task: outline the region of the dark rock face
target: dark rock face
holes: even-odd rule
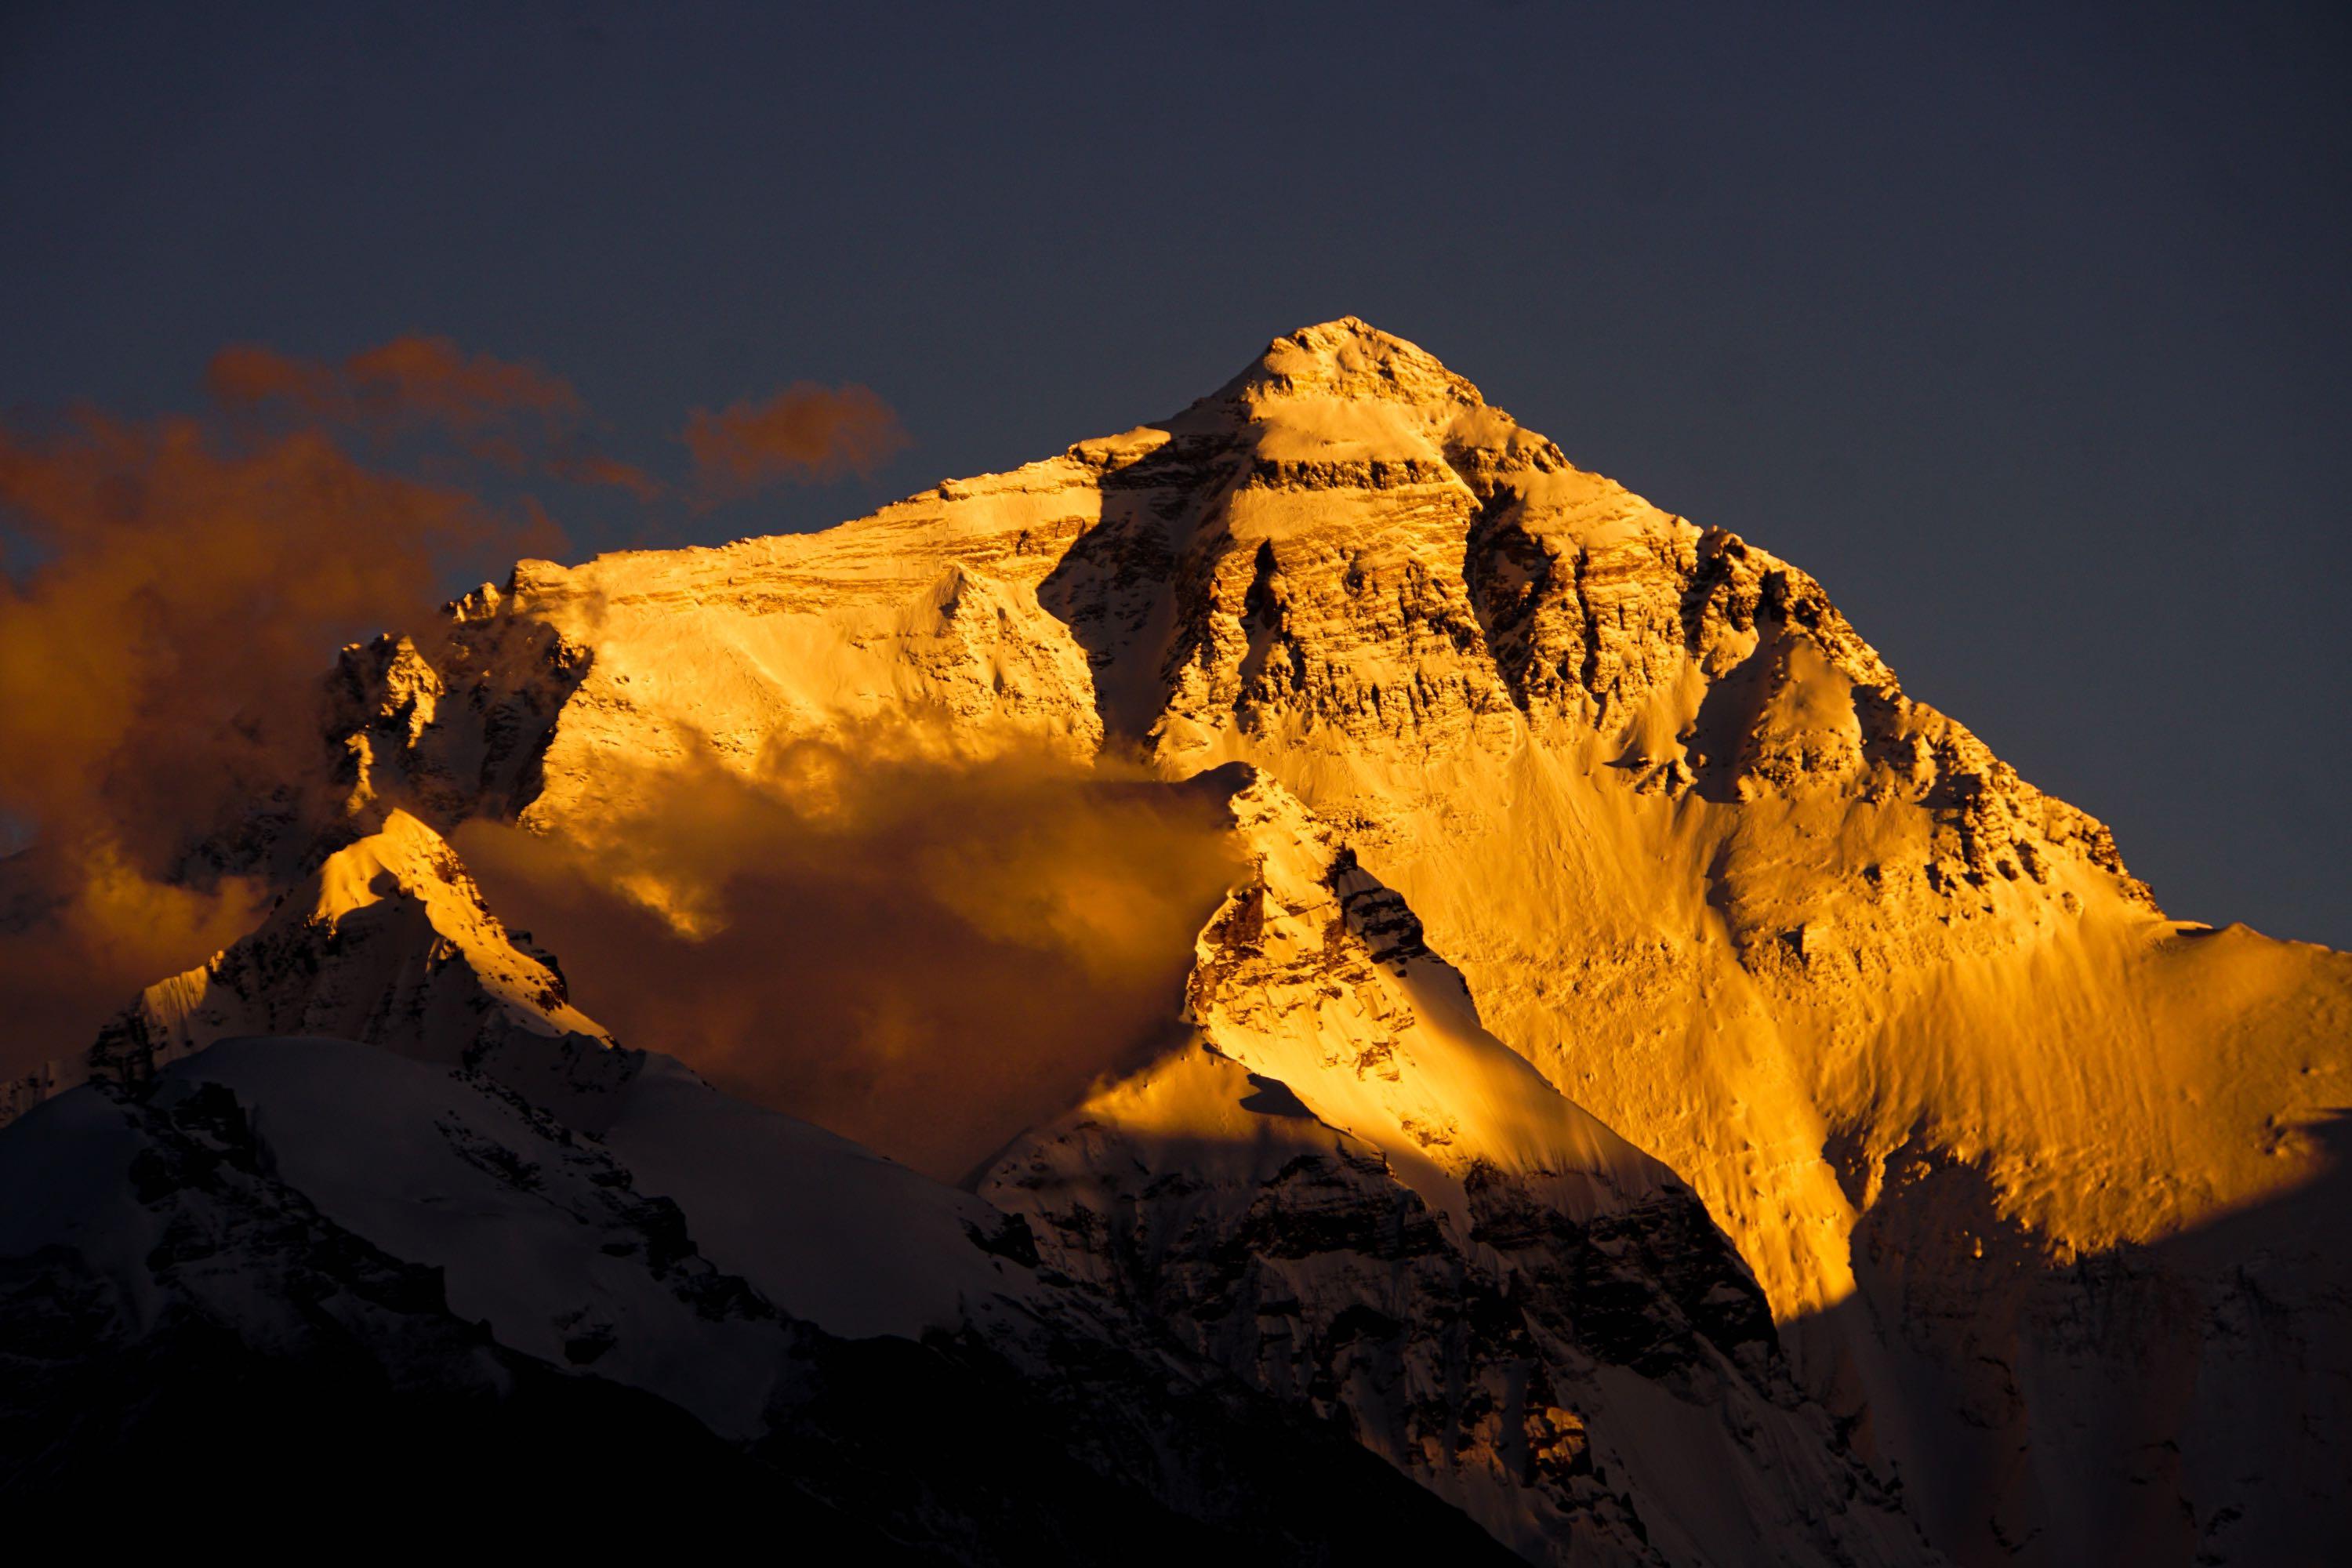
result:
[[[1327,1130],[1324,1152],[1296,1153],[1250,1183],[1203,1179],[1161,1164],[1102,1124],[1081,1124],[1059,1146],[1037,1140],[1010,1156],[983,1190],[1036,1221],[1042,1263],[1115,1317],[1332,1424],[1438,1494],[1459,1501],[1520,1552],[1537,1561],[1656,1561],[1639,1480],[1619,1468],[1626,1413],[1612,1410],[1607,1368],[1622,1368],[1694,1411],[1741,1410],[1734,1424],[1784,1420],[1831,1455],[1838,1447],[1820,1410],[1805,1405],[1788,1375],[1761,1293],[1699,1205],[1686,1194],[1579,1225],[1497,1172],[1474,1176],[1468,1236],[1396,1180],[1383,1158]],[[1867,1561],[1882,1525],[1903,1536],[1895,1504],[1856,1463],[1842,1458],[1812,1539],[1786,1541],[1782,1550],[1816,1561]]]
[[[385,805],[397,803],[444,827],[474,815],[509,820],[539,792],[542,752],[557,716],[589,671],[593,654],[544,625],[500,613],[505,595],[488,585],[454,604],[431,648],[422,649],[408,637],[382,637],[344,649],[330,682],[327,734],[350,827],[362,832],[379,821]]]
[[[1469,1181],[1473,1241],[1502,1253],[1529,1288],[1518,1297],[1523,1308],[1547,1320],[1547,1326],[1573,1336],[1597,1359],[1675,1383],[1704,1360],[1692,1341],[1702,1340],[1729,1363],[1791,1400],[1768,1304],[1747,1268],[1694,1197],[1675,1194],[1580,1223],[1534,1200],[1523,1186],[1490,1168],[1474,1169]]]

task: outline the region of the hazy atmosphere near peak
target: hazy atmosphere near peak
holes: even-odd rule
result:
[[[1798,18],[1740,6],[1365,8],[889,7],[868,15],[756,6],[136,6],[19,4],[0,16],[0,293],[9,303],[0,415],[27,426],[76,402],[141,416],[192,405],[217,352],[236,343],[329,364],[415,333],[545,370],[578,389],[601,450],[651,479],[542,493],[569,552],[819,528],[949,476],[997,470],[1171,411],[1220,384],[1273,335],[1347,312],[1422,344],[1574,459],[1701,523],[1729,528],[1814,573],[1917,697],[1961,718],[2032,781],[2113,824],[2124,855],[2174,914],[2352,947],[2346,497],[2352,496],[2352,311],[2343,271],[2352,225],[2352,24],[2336,6],[1819,9]],[[869,388],[892,415],[842,462],[792,458],[797,485],[761,488],[723,409],[787,419],[794,384]]]

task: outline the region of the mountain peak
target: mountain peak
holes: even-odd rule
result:
[[[358,1040],[426,1059],[477,1063],[512,1037],[522,1036],[602,1051],[613,1042],[597,1024],[570,1004],[563,979],[550,959],[513,934],[490,912],[470,874],[439,834],[405,810],[394,809],[376,833],[346,844],[284,897],[260,928],[200,966],[150,985],[105,1031],[88,1062],[97,1076],[134,1083],[224,1037],[305,1034]]]
[[[780,831],[664,855],[639,825],[771,790],[773,758],[807,754],[1047,782],[1038,816],[1245,765],[1231,837],[1177,835],[1167,866],[1226,886],[1155,1024],[1193,1045],[1041,1125],[976,1179],[1023,1217],[1024,1237],[934,1195],[950,1253],[1052,1271],[1150,1317],[1115,1328],[1187,1346],[1264,1392],[1363,1412],[1362,1440],[1481,1519],[1651,1543],[1663,1561],[1733,1561],[1822,1527],[1821,1561],[1918,1561],[1911,1549],[1849,1548],[1821,1500],[1861,1497],[1836,1433],[1864,1436],[1960,1559],[2097,1557],[2109,1520],[2156,1541],[2181,1520],[2296,1519],[2346,1471],[2347,1423],[2308,1426],[2308,1388],[2343,1386],[2352,1362],[2340,1247],[2326,1247],[2324,1122],[2352,1080],[2352,956],[2165,921],[2097,821],[2032,787],[1958,722],[1915,700],[1811,575],[1734,534],[1673,516],[1568,458],[1416,345],[1347,316],[1292,331],[1186,412],[1003,473],[949,481],[837,530],[525,568],[428,637],[348,652],[317,798],[343,801],[331,856],[245,942],[149,991],[92,1056],[126,1079],[235,1034],[352,1037],[493,1079],[601,1138],[624,1138],[653,1080],[569,1003],[552,964],[495,918],[432,823],[517,822],[629,895],[651,882],[677,907],[733,908],[733,877],[788,889],[830,859]],[[1040,909],[1088,964],[1126,943],[1134,890],[1087,826],[1072,858],[1009,846],[992,812],[950,834],[940,901],[990,957]],[[700,1152],[647,1174],[709,1229],[716,1210],[755,1246],[778,1212],[739,1194],[816,1190]],[[705,960],[696,985],[648,985],[631,1038],[727,1040],[704,1019],[772,1005]],[[940,1105],[927,1063],[972,1057],[971,1029],[896,1032],[873,1082]],[[789,1019],[756,1037],[762,1058],[833,1072],[854,1038]],[[911,942],[875,946],[888,987],[967,973]],[[2048,1413],[2106,1408],[2120,1373],[2177,1393],[2078,1429]],[[1681,1464],[1704,1410],[1732,1412],[1708,1453],[1757,1470]],[[1790,1432],[1788,1369],[1837,1407]],[[2284,1236],[2255,1279],[2235,1261],[2274,1224]],[[602,1008],[638,970],[591,963]],[[1019,1029],[1023,986],[974,990]],[[2214,1558],[2310,1557],[2235,1537]],[[1102,1062],[1145,1043],[1106,1023]],[[707,1115],[660,1143],[701,1151]],[[2257,1347],[2239,1322],[2294,1323]],[[1718,1394],[1769,1392],[1751,1417]],[[804,943],[793,974],[826,982]]]
[[[1379,399],[1453,412],[1485,405],[1478,389],[1419,346],[1350,315],[1304,327],[1275,341],[1212,400],[1255,405],[1297,398]]]

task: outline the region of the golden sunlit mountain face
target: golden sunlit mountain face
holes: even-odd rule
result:
[[[2164,1462],[2164,1485],[2218,1509],[2305,1484],[2330,1455],[2241,1391],[2303,1387],[2347,1363],[2325,1223],[2327,1123],[2352,1074],[2352,957],[2166,916],[2097,821],[2032,787],[1956,721],[1916,701],[1806,573],[1580,469],[1420,348],[1349,317],[1280,338],[1223,388],[1171,417],[1006,473],[950,482],[826,532],[517,565],[506,579],[344,652],[325,681],[296,651],[413,592],[436,549],[493,546],[538,509],[399,477],[386,430],[411,420],[499,463],[521,426],[541,475],[625,472],[576,437],[577,398],[547,374],[407,344],[325,368],[247,351],[215,366],[217,425],[107,426],[11,450],[10,493],[51,521],[51,556],[16,590],[16,619],[138,609],[155,635],[11,720],[47,761],[11,798],[48,837],[21,858],[23,963],[85,989],[151,965],[72,1048],[48,1022],[16,1032],[16,1110],[152,1092],[242,1037],[348,1038],[502,1084],[713,1210],[743,1266],[799,1230],[697,1162],[667,1141],[722,1103],[844,1133],[956,1204],[989,1283],[919,1251],[885,1278],[828,1251],[819,1326],[973,1327],[995,1293],[1083,1338],[1111,1301],[1212,1378],[1345,1412],[1361,1447],[1528,1557],[1643,1538],[1590,1483],[1613,1467],[1669,1557],[1980,1555],[2026,1530],[2074,1551],[2107,1519],[2168,1552],[2178,1517],[2132,1466],[2186,1432],[2231,1433],[2229,1464],[2193,1446]],[[798,390],[688,426],[709,485],[863,457],[887,427],[866,397]],[[406,571],[382,577],[238,568],[119,581],[158,530],[203,558],[261,559],[326,497]],[[1689,1408],[1745,1502],[1654,1456]],[[2052,1428],[2130,1368],[2170,1391],[2093,1426]],[[2252,1348],[2219,1330],[2254,1290],[2297,1326],[2290,1343]],[[223,615],[254,623],[232,666],[168,657]],[[1518,1328],[1452,1340],[1446,1324],[1501,1312]],[[1465,1377],[1494,1415],[1465,1434]]]

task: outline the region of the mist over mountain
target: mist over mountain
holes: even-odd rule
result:
[[[117,780],[91,842],[152,827],[121,883],[179,911],[188,969],[148,973],[92,1037],[66,1037],[47,1010],[0,1023],[12,1123],[0,1131],[0,1496],[95,1493],[127,1464],[171,1474],[230,1389],[255,1463],[293,1463],[319,1408],[383,1432],[594,1430],[730,1511],[784,1495],[813,1531],[943,1561],[1335,1560],[1415,1548],[1542,1563],[2319,1562],[2352,1520],[2352,1267],[2336,1121],[2352,1102],[2352,955],[2165,912],[2102,823],[2025,781],[1957,720],[1917,701],[1805,570],[1581,469],[1423,350],[1349,317],[1291,332],[1182,412],[1003,473],[950,481],[827,531],[519,564],[436,614],[341,648],[300,642],[379,604],[352,593],[205,675],[274,704],[188,791],[140,750],[139,704],[93,736],[44,801]],[[5,862],[21,951],[118,884],[57,881],[41,845]],[[43,952],[109,951],[95,916]],[[935,1436],[884,1415],[936,1408]]]

